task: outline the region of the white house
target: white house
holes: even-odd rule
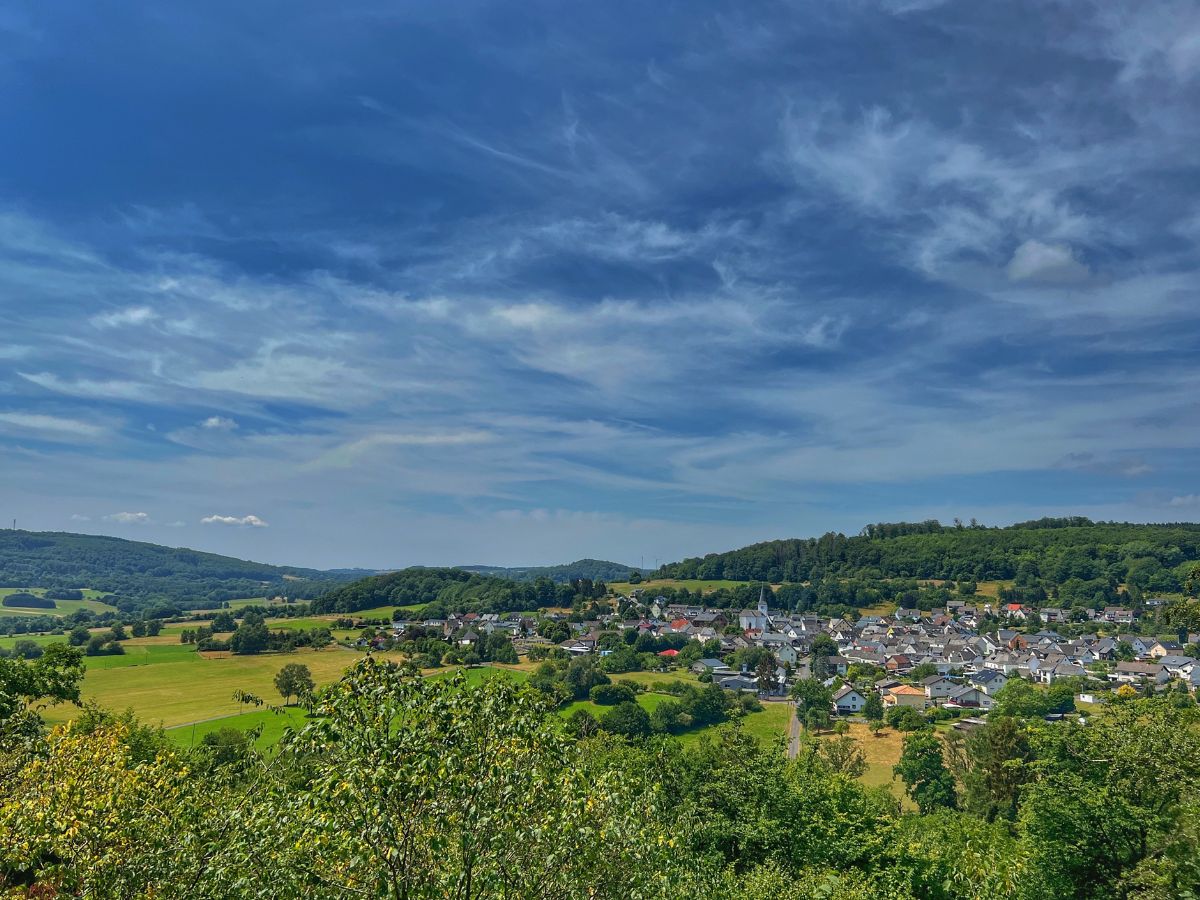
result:
[[[849,686],[844,686],[833,694],[833,704],[835,713],[839,715],[857,714],[863,710],[866,700],[858,691]]]

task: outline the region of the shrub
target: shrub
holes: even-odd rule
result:
[[[600,684],[591,688],[589,694],[591,701],[599,705],[615,705],[627,702],[633,702],[636,696],[634,691],[625,684]]]

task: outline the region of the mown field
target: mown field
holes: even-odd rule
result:
[[[270,703],[282,702],[272,682],[279,669],[289,661],[308,665],[318,685],[336,680],[361,654],[336,646],[319,651],[299,650],[293,653],[235,656],[225,653],[201,654],[170,636],[126,640],[124,656],[88,658],[82,696],[114,711],[130,710],[145,723],[168,727],[247,712],[247,708],[233,699],[238,690],[254,693]],[[59,706],[46,711],[47,721],[62,722],[74,716],[74,706]]]

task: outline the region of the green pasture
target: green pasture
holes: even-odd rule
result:
[[[685,588],[692,592],[699,590],[704,594],[720,589],[732,590],[740,586],[744,586],[747,582],[727,580],[675,579],[647,579],[638,584],[632,584],[628,582],[608,582],[608,587],[618,594],[629,595],[634,590],[640,589],[652,596],[655,588],[671,587],[676,589]],[[773,585],[772,589],[777,589],[779,585]]]
[[[98,591],[87,589],[82,591],[84,600],[55,600],[55,609],[46,609],[30,607],[13,607],[1,605],[4,598],[17,593],[29,593],[39,597],[44,596],[45,590],[40,589],[4,586],[0,588],[0,616],[9,615],[32,615],[65,616],[82,609],[87,609],[97,614],[112,611],[116,611],[116,607],[100,602],[98,598],[105,595]]]
[[[244,732],[262,725],[262,730],[254,745],[261,750],[271,747],[279,741],[288,727],[298,731],[308,719],[307,711],[298,705],[265,710],[257,710],[166,729],[167,736],[177,745],[186,748],[198,746],[206,735],[228,727]]]

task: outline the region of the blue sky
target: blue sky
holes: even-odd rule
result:
[[[1194,3],[851,0],[841,3],[256,2],[18,3],[0,13],[0,518],[38,529],[93,531],[308,566],[551,562],[591,556],[645,563],[882,521],[959,516],[994,523],[1065,513],[1144,521],[1195,520],[1200,512],[1200,11]]]

